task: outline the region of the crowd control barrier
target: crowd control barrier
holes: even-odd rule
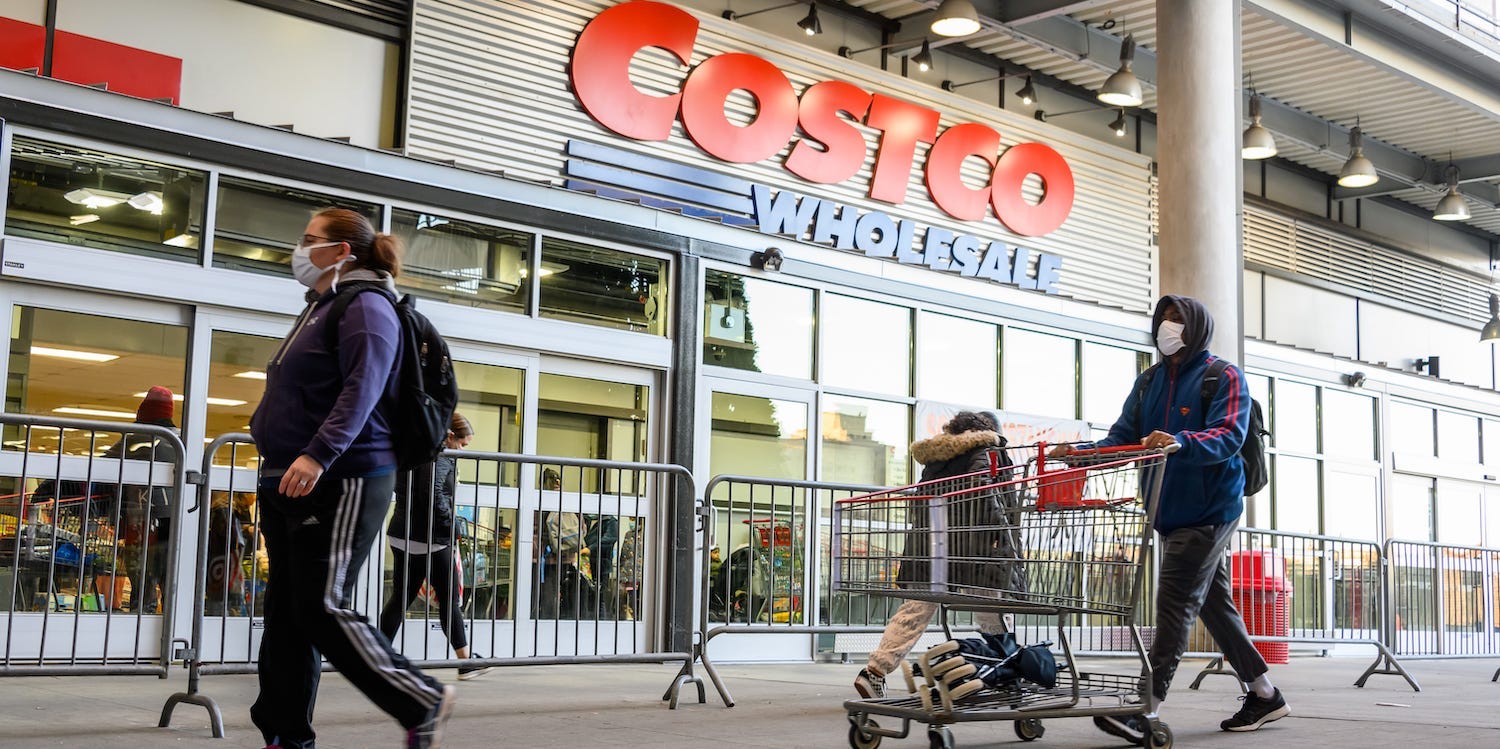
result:
[[[183,444],[174,429],[152,425],[0,413],[0,484],[0,606],[3,610],[4,640],[0,676],[62,676],[151,675],[166,678],[173,653],[178,557],[173,539],[183,520]]]
[[[1373,674],[1400,675],[1416,692],[1421,690],[1417,682],[1398,661],[1387,636],[1386,556],[1378,543],[1325,536],[1241,528],[1227,553],[1232,597],[1253,643],[1269,664],[1288,663],[1290,643],[1370,646],[1377,650],[1377,658],[1355,682],[1361,688]],[[1234,675],[1218,654],[1190,686],[1196,690],[1207,675]]]
[[[615,663],[683,663],[663,698],[675,709],[683,685],[696,684],[700,703],[707,700],[704,685],[694,672],[695,654],[666,648],[666,530],[675,502],[693,502],[696,516],[704,515],[690,473],[675,465],[447,450],[456,470],[451,529],[430,515],[441,479],[414,472],[390,521],[402,549],[381,537],[356,583],[351,606],[378,624],[384,609],[394,648],[420,668]],[[223,435],[208,447],[198,481],[203,500],[195,506],[200,534],[196,557],[187,690],[170,697],[160,723],[167,726],[176,704],[196,704],[208,710],[214,737],[224,737],[223,721],[217,702],[202,691],[204,676],[255,672],[267,583],[254,490],[261,463],[247,434]],[[449,636],[461,631],[472,657],[458,660]],[[691,623],[695,639],[702,640],[701,623]],[[717,682],[710,663],[704,669]]]
[[[1492,658],[1500,656],[1500,549],[1392,539],[1385,543],[1391,582],[1391,604],[1386,613],[1390,648],[1406,658],[1424,659],[1447,658]],[[1500,677],[1498,670],[1492,680]]]

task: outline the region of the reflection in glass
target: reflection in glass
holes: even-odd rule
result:
[[[885,486],[898,486],[910,483],[908,452],[910,440],[910,408],[903,404],[829,395],[824,397],[822,403],[822,480],[831,482]]]
[[[703,363],[712,365],[805,379],[812,378],[813,344],[813,291],[803,288],[711,270],[706,275]]]
[[[543,239],[540,269],[540,310],[542,317],[565,320],[666,336],[665,322],[669,305],[666,280],[667,262],[660,259],[548,237]]]
[[[918,331],[918,397],[978,409],[995,407],[998,385],[998,366],[997,329],[995,325],[922,311]]]
[[[392,233],[402,239],[405,244],[400,285],[417,295],[457,304],[503,309],[526,313],[531,285],[528,278],[533,235],[509,229],[434,215],[397,209],[392,212]]]
[[[820,380],[824,385],[901,396],[910,395],[912,346],[911,313],[907,308],[824,293],[821,309],[822,345],[820,352]]]
[[[474,430],[473,439],[466,449],[487,452],[521,453],[524,427],[521,410],[524,382],[524,370],[455,360],[453,366],[460,389],[457,411],[469,420]],[[492,485],[496,483],[497,463],[490,461],[459,461],[459,481]],[[515,464],[505,462],[503,486],[518,486],[519,472]]]
[[[1006,328],[1003,340],[1003,377],[1004,409],[1011,411],[1061,418],[1075,418],[1077,410],[1077,390],[1076,343],[1074,339],[1012,328]]]
[[[216,208],[213,244],[213,266],[290,277],[290,255],[299,241],[308,222],[316,212],[329,207],[347,208],[362,214],[378,228],[380,209],[375,205],[308,191],[224,176],[220,178]]]
[[[1309,454],[1318,452],[1318,426],[1317,389],[1311,385],[1281,380],[1275,382],[1275,406],[1271,430],[1275,436],[1275,443],[1278,450],[1290,450]]]
[[[515,555],[514,542],[516,510],[460,503],[454,508],[455,522],[454,534],[458,550],[458,566],[462,571],[462,595],[459,599],[459,610],[464,619],[472,649],[488,654],[495,651],[472,624],[476,621],[511,619],[514,615],[514,584]],[[452,657],[445,654],[446,642],[436,639],[442,636],[440,624],[442,610],[430,585],[424,585],[406,611],[406,623],[392,643],[408,657],[427,658]],[[391,601],[403,571],[394,567],[394,554],[384,553],[382,601]]]
[[[6,232],[12,235],[77,244],[173,260],[196,261],[199,255],[206,190],[203,172],[17,136],[13,141],[6,212]]]
[[[531,611],[534,618],[584,621],[639,620],[646,615],[641,606],[645,583],[645,552],[647,539],[645,518],[626,514],[603,514],[545,510],[534,514],[534,526],[539,532],[534,544],[537,554],[533,570]],[[543,503],[549,501],[544,490]]]
[[[1319,534],[1319,461],[1283,455],[1276,456],[1274,516],[1274,529],[1294,533]]]
[[[545,373],[540,376],[537,439],[537,453],[543,455],[623,461],[646,461],[649,389],[645,386]],[[590,468],[577,473],[568,472],[563,488],[568,491],[623,493],[642,493],[645,487],[643,476]]]
[[[1130,392],[1137,374],[1141,371],[1140,362],[1142,355],[1136,351],[1093,343],[1085,343],[1083,347],[1083,361],[1081,369],[1082,419],[1095,424],[1112,425],[1121,414],[1122,406]]]
[[[211,337],[208,409],[205,437],[211,439],[227,433],[247,433],[250,419],[264,392],[265,386],[265,368],[281,342],[274,338],[214,330]],[[253,468],[258,455],[252,443],[236,446],[233,455],[239,466]],[[216,465],[230,454],[226,448],[215,458]]]
[[[1326,455],[1365,461],[1377,459],[1375,437],[1375,401],[1372,397],[1350,393],[1330,388],[1323,388],[1323,448]]]

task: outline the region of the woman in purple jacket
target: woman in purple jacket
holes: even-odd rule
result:
[[[270,747],[310,749],[316,739],[311,720],[323,656],[374,703],[407,728],[408,749],[440,747],[442,727],[452,706],[452,690],[411,667],[349,602],[354,583],[386,516],[393,494],[396,465],[390,426],[396,395],[396,370],[402,353],[400,326],[393,303],[382,293],[358,293],[337,321],[337,330],[326,330],[327,312],[341,282],[378,283],[393,289],[402,250],[396,237],[376,233],[367,219],[351,210],[329,209],[316,214],[308,224],[292,258],[293,276],[308,289],[308,304],[266,368],[266,390],[251,420],[251,431],[263,459],[258,490],[270,567],[259,666],[260,694],[250,714]]]

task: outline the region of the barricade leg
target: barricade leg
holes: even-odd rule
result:
[[[226,736],[221,709],[215,700],[199,691],[201,677],[196,649],[192,647],[186,647],[182,650],[183,656],[188,665],[189,677],[187,690],[170,695],[164,705],[157,726],[163,728],[169,727],[175,707],[179,704],[201,705],[208,711],[213,738],[222,738]]]
[[[1225,669],[1225,659],[1220,656],[1212,659],[1198,674],[1189,688],[1194,690],[1198,690],[1204,678],[1210,675],[1225,675],[1234,677],[1242,694],[1247,693],[1247,685],[1239,679],[1237,674],[1231,669]]]
[[[1376,674],[1391,675],[1399,675],[1403,677],[1415,692],[1420,692],[1421,688],[1414,678],[1404,669],[1389,650],[1384,645],[1376,644],[1379,652],[1375,661],[1366,670],[1356,682],[1355,686],[1362,688],[1369,677]],[[1500,676],[1500,671],[1495,675]]]

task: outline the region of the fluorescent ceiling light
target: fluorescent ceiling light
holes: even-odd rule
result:
[[[64,198],[70,202],[90,208],[101,208],[114,206],[126,201],[131,198],[129,194],[95,188],[78,188],[64,194]]]
[[[117,355],[95,352],[61,349],[34,345],[29,349],[32,355],[67,359],[99,363],[112,361],[120,357]]]
[[[164,203],[161,192],[146,191],[137,194],[129,198],[128,204],[137,209],[148,212],[154,215],[159,215],[163,214]]]
[[[68,407],[53,408],[53,413],[81,416],[91,416],[103,418],[113,418],[134,420],[137,415],[133,412],[128,412],[108,409],[96,408]]]
[[[77,226],[100,220],[100,216],[96,214],[84,214],[80,215],[69,216],[70,225]]]
[[[231,407],[244,405],[248,402],[243,400],[209,397],[204,400],[210,405],[227,406]],[[180,402],[184,401],[184,395],[175,393],[172,397],[175,402]],[[134,393],[134,397],[143,398],[147,396],[147,392]]]
[[[559,274],[570,270],[570,266],[563,264],[544,261],[540,264],[539,277],[543,278],[555,274]],[[523,278],[528,276],[529,272],[529,268],[520,268],[519,275]]]
[[[170,246],[193,249],[197,248],[197,235],[183,233],[170,238],[164,241],[163,244]]]
[[[266,376],[265,372],[256,370],[249,370],[231,375],[234,377],[247,379],[266,380]]]

